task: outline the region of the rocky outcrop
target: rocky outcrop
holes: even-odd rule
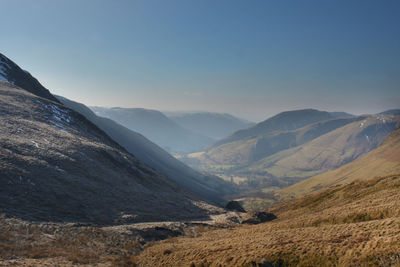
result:
[[[228,210],[232,211],[245,212],[246,212],[244,208],[242,207],[238,201],[229,201],[226,206],[225,208]]]
[[[271,221],[277,218],[277,216],[272,213],[268,212],[254,212],[250,217],[246,219],[241,222],[243,224],[259,224],[265,222]]]

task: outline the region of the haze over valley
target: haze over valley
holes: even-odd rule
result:
[[[2,32],[0,59],[0,266],[400,266],[400,59],[399,4],[393,0],[379,3],[372,1],[251,2],[239,1],[91,1],[18,1],[4,0],[1,4],[0,28]]]

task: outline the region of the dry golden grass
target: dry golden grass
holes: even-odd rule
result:
[[[227,229],[205,232],[202,236],[195,238],[182,237],[162,241],[148,248],[141,254],[132,258],[140,265],[149,266],[252,266],[251,264],[270,262],[287,266],[395,266],[400,264],[400,176],[389,176],[368,181],[358,182],[333,188],[326,191],[278,206],[272,210],[278,215],[279,219],[272,222],[254,226],[242,226],[235,229]]]
[[[400,172],[400,129],[397,129],[380,145],[375,149],[363,156],[339,168],[313,177],[283,189],[276,191],[276,197],[281,200],[287,200],[293,197],[299,197],[314,192],[320,191],[328,188],[334,185],[349,183],[358,180],[366,180],[371,179],[377,176],[382,176],[394,174]]]
[[[142,245],[134,235],[126,235],[110,231],[104,230],[98,227],[80,226],[76,226],[65,224],[44,223],[40,224],[27,222],[15,219],[7,219],[0,216],[0,266],[20,266],[24,265],[31,266],[39,266],[48,264],[65,266],[102,264],[109,266],[114,263],[117,267],[120,262],[127,263],[131,256],[137,253],[142,249]]]

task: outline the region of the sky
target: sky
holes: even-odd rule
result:
[[[313,108],[330,111],[344,111],[355,114],[372,113],[400,107],[400,1],[331,0],[254,0],[250,1],[222,0],[117,0],[113,1],[89,0],[0,0],[0,51],[34,76],[53,93],[92,106],[139,107],[170,111],[185,110],[224,112],[254,121],[261,121],[281,111],[306,108]]]

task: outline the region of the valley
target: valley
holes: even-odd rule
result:
[[[0,57],[0,267],[72,266],[127,267],[278,267],[289,266],[400,267],[400,112],[399,67],[400,57],[399,4],[394,1],[347,1],[217,1],[94,1],[2,0],[0,26],[3,36]]]

